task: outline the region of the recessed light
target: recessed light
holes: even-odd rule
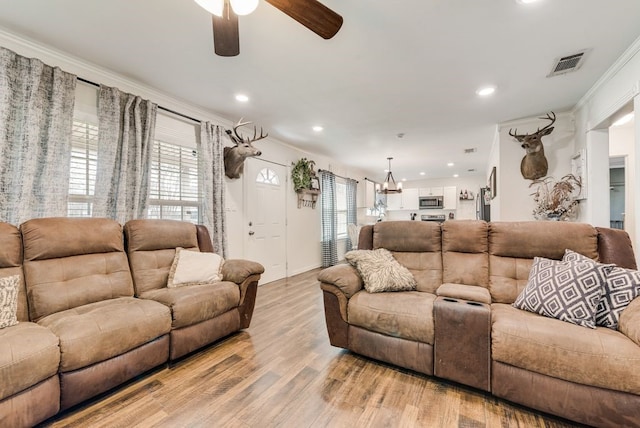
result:
[[[516,0],[518,3],[523,4],[529,4],[534,3],[540,1],[538,0]]]
[[[425,172],[421,172],[420,171],[419,175],[423,176],[427,174]]]
[[[632,112],[623,116],[611,125],[614,126],[620,126],[629,123],[634,117],[634,113]]]
[[[459,176],[459,174],[454,174],[453,176],[454,178],[458,178]]]
[[[312,128],[314,132],[319,132],[323,131],[324,128],[322,126],[316,125],[317,126],[313,126]]]
[[[450,162],[448,163],[447,164],[448,167],[453,167],[454,165],[454,163],[452,162]]]
[[[405,182],[408,180],[406,178],[402,178],[401,182],[402,181]]]
[[[247,95],[241,94],[237,94],[235,97],[236,100],[240,102],[247,102],[249,101],[249,97]]]
[[[477,90],[476,93],[478,95],[483,97],[491,95],[495,92],[496,88],[493,86],[486,86],[488,87],[483,87]]]

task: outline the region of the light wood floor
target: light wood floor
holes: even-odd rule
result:
[[[477,391],[377,362],[329,345],[324,319],[321,291],[316,280],[317,270],[261,286],[251,327],[195,354],[170,367],[163,367],[80,408],[47,421],[43,426],[60,427],[363,427],[571,427],[575,425],[516,406]]]

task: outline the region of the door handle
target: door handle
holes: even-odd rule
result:
[[[255,232],[253,231],[249,231],[249,235],[251,236],[255,234]]]

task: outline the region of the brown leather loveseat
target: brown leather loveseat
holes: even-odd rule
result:
[[[46,218],[27,221],[18,228],[0,222],[0,277],[19,276],[17,324],[0,329],[0,426],[30,426],[114,387],[168,361],[176,359],[249,325],[262,266],[253,262],[229,259],[222,271],[222,281],[214,284],[184,286],[167,290],[166,283],[177,247],[204,252],[212,252],[211,240],[205,228],[184,222],[156,220],[136,220],[126,224],[126,245],[122,225],[109,219]]]
[[[588,328],[514,308],[512,304],[526,286],[534,257],[561,260],[567,248],[603,263],[613,263],[625,268],[636,269],[632,247],[626,232],[576,223],[556,222],[516,222],[446,221],[441,225],[428,222],[380,222],[361,229],[358,249],[388,249],[399,263],[409,269],[417,283],[416,291],[370,293],[363,289],[363,281],[357,270],[349,264],[340,264],[321,271],[318,277],[323,291],[327,327],[331,344],[379,360],[474,387],[519,404],[594,426],[640,426],[640,298],[635,298],[622,313],[617,330],[604,327]]]

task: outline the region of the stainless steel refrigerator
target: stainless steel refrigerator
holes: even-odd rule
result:
[[[491,216],[490,209],[490,203],[491,199],[490,194],[488,188],[481,188],[477,194],[476,203],[476,218],[480,220],[490,221]]]

